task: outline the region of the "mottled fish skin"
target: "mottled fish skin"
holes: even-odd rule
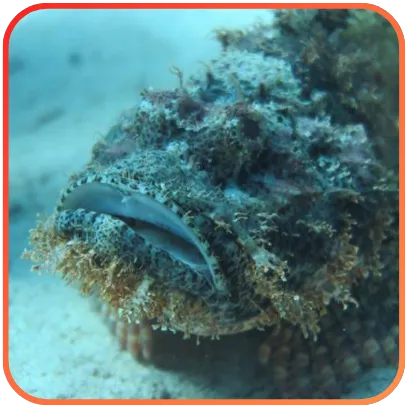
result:
[[[166,154],[159,154],[159,166],[153,153],[145,150],[127,159],[94,171],[89,169],[74,177],[70,185],[62,195],[54,215],[57,234],[67,240],[78,238],[80,242],[106,256],[106,260],[120,260],[142,275],[160,278],[163,288],[177,290],[192,295],[194,299],[175,301],[178,295],[173,295],[173,306],[189,303],[195,307],[178,315],[165,315],[163,321],[175,329],[202,335],[234,333],[278,323],[282,318],[300,327],[306,336],[318,333],[318,321],[325,310],[324,305],[337,300],[345,305],[356,302],[352,295],[352,287],[359,274],[356,246],[351,242],[352,214],[358,218],[367,203],[374,208],[381,202],[384,207],[389,205],[380,194],[376,198],[348,189],[341,189],[339,196],[326,193],[310,194],[305,192],[279,204],[273,200],[273,190],[266,190],[264,198],[246,195],[244,201],[227,196],[208,179]],[[338,203],[347,211],[335,212]],[[203,301],[208,311],[198,312]],[[312,274],[300,272],[305,265]],[[201,322],[195,318],[201,312],[204,318]],[[330,225],[330,219],[340,229],[336,230]],[[319,247],[319,253],[314,253],[315,242]]]
[[[93,182],[84,184],[76,188],[68,195],[63,203],[62,208],[67,210],[82,209],[107,214],[128,220],[132,229],[150,243],[166,251],[177,259],[189,265],[206,278],[214,286],[214,275],[208,258],[198,239],[183,221],[177,215],[160,203],[146,196],[128,189],[120,190],[109,184]]]
[[[53,226],[56,232],[63,236],[76,237],[87,242],[91,243],[97,255],[105,257],[118,257],[134,265],[135,269],[138,265],[148,275],[162,277],[169,288],[182,288],[191,293],[197,295],[208,294],[213,292],[206,279],[200,279],[187,264],[174,261],[167,252],[160,249],[140,235],[121,220],[108,214],[82,209],[75,210],[63,210],[57,213],[53,222]],[[195,277],[195,280],[190,280],[190,277]]]

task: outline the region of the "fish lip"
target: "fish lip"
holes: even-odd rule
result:
[[[135,232],[153,245],[168,253],[171,257],[189,266],[198,274],[203,275],[213,288],[215,288],[215,275],[210,258],[199,238],[189,226],[175,213],[163,204],[147,195],[128,188],[105,182],[91,181],[77,186],[65,196],[59,207],[60,211],[82,209],[112,216],[121,220]]]

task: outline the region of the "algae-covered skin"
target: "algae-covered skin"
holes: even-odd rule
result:
[[[230,49],[247,50],[267,56],[281,57],[290,64],[296,76],[301,82],[301,96],[308,98],[319,92],[323,92],[323,103],[327,112],[335,123],[343,124],[354,123],[363,123],[372,142],[374,150],[381,161],[398,173],[398,143],[399,126],[398,122],[399,100],[399,45],[396,32],[388,20],[379,14],[368,10],[357,9],[319,10],[293,10],[277,10],[275,22],[271,24],[265,22],[256,25],[245,31],[218,30],[217,36],[225,48]],[[263,93],[270,91],[264,85]]]
[[[273,334],[287,331],[295,335],[283,340],[289,354],[273,363],[275,368],[295,367],[294,357],[304,353],[322,360],[332,359],[331,370],[337,382],[345,380],[342,360],[350,353],[344,345],[351,342],[351,328],[355,328],[360,355],[371,337],[381,349],[385,340],[388,362],[396,362],[397,317],[398,207],[397,180],[376,148],[377,130],[359,115],[334,116],[330,91],[309,82],[292,57],[292,51],[302,46],[301,31],[322,27],[330,35],[348,28],[349,13],[332,11],[310,11],[301,15],[301,25],[294,29],[291,11],[280,13],[273,26],[259,25],[246,32],[217,31],[217,36],[224,45],[223,53],[186,81],[178,68],[173,70],[179,77],[179,88],[170,90],[145,90],[140,105],[125,114],[94,147],[90,163],[72,177],[52,215],[31,232],[31,248],[27,254],[37,264],[36,269],[59,271],[69,282],[78,283],[83,293],[95,293],[121,319],[129,323],[152,321],[155,327],[205,337],[239,333],[253,329],[271,328],[268,347],[274,349]],[[334,395],[338,390],[328,385],[320,394]],[[309,395],[308,388],[290,388],[293,393]],[[335,345],[332,338],[338,343],[332,358],[325,356]],[[325,353],[313,354],[323,344]],[[360,333],[368,322],[373,328]],[[371,341],[364,349],[372,351]],[[317,53],[316,60],[325,58]]]

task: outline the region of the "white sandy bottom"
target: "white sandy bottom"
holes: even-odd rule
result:
[[[153,375],[149,369],[138,365],[126,354],[119,353],[101,319],[90,310],[88,301],[79,296],[74,289],[66,287],[62,281],[52,277],[36,277],[34,273],[26,273],[10,280],[10,368],[14,379],[23,390],[32,395],[43,398],[96,398],[151,397],[151,392],[140,390],[139,381],[151,383]],[[128,382],[129,379],[137,379],[137,382]]]

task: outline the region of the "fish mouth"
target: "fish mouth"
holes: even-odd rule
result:
[[[215,283],[214,272],[207,251],[193,230],[175,213],[163,204],[145,194],[140,193],[131,189],[118,187],[109,183],[89,182],[76,187],[65,197],[59,209],[61,211],[72,211],[80,209],[107,215],[119,219],[129,227],[139,236],[154,247],[165,252],[172,258],[188,266],[198,274],[202,276],[214,287]]]

